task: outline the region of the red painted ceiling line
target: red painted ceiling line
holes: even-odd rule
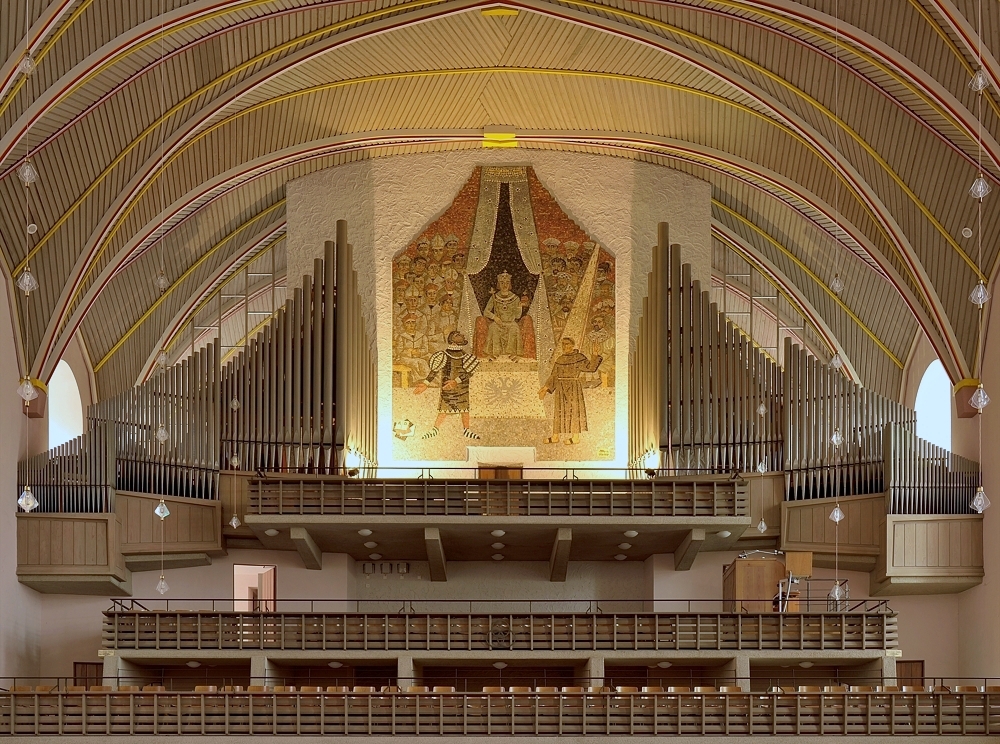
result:
[[[754,91],[731,71],[714,68],[711,64],[694,58],[694,53],[687,49],[655,35],[650,39],[640,35],[638,29],[609,28],[598,23],[597,27],[609,33],[632,39],[636,42],[678,57],[695,67],[726,82],[752,100],[756,100],[771,110],[774,115],[785,122],[830,159],[834,161],[833,153],[811,134],[793,121],[790,114],[783,114],[781,110],[786,107],[779,101],[770,102],[765,100],[765,95]],[[915,267],[920,262],[902,247],[905,243],[905,238],[893,223],[890,216],[875,206],[872,195],[863,194],[862,184],[842,167],[842,173],[858,190],[862,201],[866,203],[894,240],[904,259],[914,276],[914,280],[920,288],[939,321],[943,319],[941,312],[932,298],[936,296]],[[267,69],[263,80],[256,83],[251,87],[238,94],[232,94],[224,104],[216,106],[214,111],[202,118],[202,122],[207,121],[217,111],[287,69],[298,65],[313,56],[340,45],[333,39],[334,43],[323,45],[323,49],[304,54],[299,59],[292,55],[283,59],[273,67]],[[564,9],[560,13],[548,7],[539,8],[526,2],[511,2],[507,5],[517,5],[526,9],[561,17],[570,22],[579,23],[584,13],[571,13]],[[433,14],[414,12],[422,16],[424,20],[465,11],[469,8],[488,3],[475,2],[468,6],[458,3],[458,9],[451,9],[441,12],[436,7]],[[387,28],[375,30],[371,35],[383,33],[411,23],[412,19],[402,18],[403,23],[386,24]],[[78,273],[73,289],[74,294],[83,274]],[[65,303],[59,314],[59,324],[66,311]],[[957,349],[949,337],[948,342],[954,355]],[[188,136],[198,124],[184,132],[182,136]],[[98,241],[98,245],[106,237],[107,227]],[[395,16],[391,20],[399,20],[402,16]],[[942,328],[948,329],[949,325],[942,323]],[[88,267],[91,258],[83,265]],[[956,355],[956,363],[962,356]],[[312,47],[306,47],[304,51],[309,51]],[[349,39],[342,43],[349,43]]]
[[[240,186],[267,175],[278,169],[339,153],[388,146],[395,143],[416,145],[441,142],[443,138],[427,138],[407,140],[401,137],[389,137],[383,134],[365,142],[360,141],[310,147],[303,150],[286,151],[284,156],[254,163],[252,168],[234,174],[220,184],[214,183],[175,208],[172,215],[180,214],[194,201],[218,188],[218,193],[211,197],[210,203]],[[825,232],[824,227],[799,209],[752,181],[713,165],[705,163],[706,153],[673,145],[670,149],[692,157],[680,159],[717,172],[747,184],[782,203]],[[619,138],[617,142],[609,144],[614,138],[605,136],[598,139],[575,142],[581,146],[599,146],[626,151],[660,155],[654,150],[629,147],[632,143],[662,150],[666,147],[661,141]],[[60,354],[106,286],[107,282],[96,283],[84,305],[73,314],[80,319],[71,328],[63,333]],[[908,291],[899,292],[920,326],[927,329],[927,321],[922,315],[920,306],[908,296]],[[799,192],[792,192],[794,196],[820,213],[829,216],[829,211],[822,203]],[[789,193],[789,186],[774,180],[761,172],[751,172],[754,176],[770,184],[777,190]],[[521,137],[523,142],[548,141],[564,143],[579,138],[573,137],[561,139],[550,136]],[[745,169],[746,165],[727,158],[719,152],[710,156],[734,168]],[[479,141],[479,134],[459,138],[448,138],[448,141]],[[219,188],[248,174],[252,175],[236,185],[225,189]],[[932,325],[926,334],[932,339],[939,337]],[[132,248],[125,254],[130,257],[136,249]],[[154,231],[152,227],[143,240]],[[887,270],[896,275],[890,265]],[[111,270],[110,264],[103,273]],[[669,154],[664,157],[679,157]]]
[[[883,88],[838,58],[792,34],[747,17],[732,15],[719,10],[686,4],[677,0],[660,0],[665,4],[754,26],[762,30],[779,35],[833,62],[868,86],[932,134],[971,165],[977,165],[976,159]],[[858,34],[851,34],[841,28],[841,36],[850,39],[893,68],[920,89],[964,126],[966,135],[974,139],[975,135],[962,113],[963,108],[953,106],[929,89],[926,82],[911,75],[908,69],[882,53]],[[164,61],[185,52],[213,38],[226,34],[235,29],[272,19],[279,16],[311,11],[325,6],[343,4],[343,0],[327,0],[313,5],[282,10],[245,20],[210,33],[176,49],[164,56]],[[31,150],[30,155],[35,155],[124,88],[158,66],[160,59],[132,74],[72,118]],[[761,7],[793,19],[806,21],[830,31],[831,26],[804,13],[793,13],[786,8],[769,3],[744,0],[744,4]],[[33,121],[36,121],[62,101],[64,95],[68,95],[74,80],[62,88]],[[91,69],[118,54],[123,54],[145,37],[140,37],[136,42],[100,60]],[[6,152],[0,155],[0,163],[20,141],[25,131],[23,127]],[[984,151],[992,162],[1000,168],[1000,160],[988,145]],[[15,163],[0,173],[0,179],[8,177],[17,167]],[[986,176],[999,183],[1000,178],[987,171]],[[159,29],[152,31],[144,38],[150,38],[159,34]]]
[[[246,179],[241,185],[266,176],[278,169],[303,162],[345,152],[362,151],[382,146],[433,144],[441,141],[445,138],[427,137],[411,141],[398,137],[389,138],[385,136],[339,143],[332,146],[314,146],[306,150],[293,152],[262,163],[256,163],[250,168],[234,177],[254,172],[252,177]],[[59,359],[85,317],[107,285],[106,276],[104,282],[99,279],[118,269],[117,264],[109,264],[88,291],[84,301],[79,304],[58,336],[51,336],[45,348],[40,348],[36,356],[36,367],[44,368],[52,359]],[[194,201],[220,186],[216,184],[194,195],[187,203]],[[182,204],[171,213],[176,216],[187,205]],[[463,141],[481,141],[480,134]],[[230,191],[223,189],[214,199]],[[143,237],[144,241],[152,233],[152,229]],[[128,255],[132,253],[133,249],[128,249]],[[158,221],[152,228],[158,227]]]

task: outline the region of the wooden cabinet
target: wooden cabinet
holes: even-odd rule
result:
[[[777,592],[777,585],[785,576],[785,568],[783,563],[775,559],[738,559],[723,568],[723,608],[725,612],[754,613],[772,612],[772,599]]]

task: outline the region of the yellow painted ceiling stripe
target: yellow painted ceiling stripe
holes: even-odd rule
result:
[[[133,139],[111,162],[60,217],[15,268],[14,273],[19,273],[41,249],[58,229],[68,220],[71,215],[99,186],[115,167],[119,164],[153,132],[165,121],[190,103],[221,83],[257,65],[264,60],[319,37],[336,31],[355,23],[373,19],[379,16],[388,14],[402,8],[435,4],[441,0],[415,0],[392,8],[366,14],[328,26],[271,49],[237,66],[194,91],[162,114]],[[157,37],[152,37],[137,48],[153,43]],[[99,257],[99,253],[84,278],[88,277],[94,264]],[[89,76],[83,79],[82,84],[88,80]]]
[[[83,0],[79,6],[71,13],[69,17],[42,46],[34,58],[36,65],[41,62],[54,45],[94,0]],[[26,82],[26,78],[22,75],[18,81],[10,90],[0,106],[0,117],[4,113]]]
[[[745,57],[722,45],[671,25],[637,14],[615,9],[616,14],[657,27],[707,47],[713,51],[733,59],[746,66],[780,86],[801,97],[840,127],[879,164],[913,202],[980,279],[986,279],[976,264],[963,250],[927,207],[875,149],[854,130],[818,100],[775,73]],[[575,5],[589,9],[607,11],[606,6],[584,0],[564,0],[571,5]]]
[[[188,313],[188,318],[192,318],[198,315],[206,306],[211,301],[227,286],[231,279],[237,275],[242,270],[242,266],[240,269],[229,276],[199,302],[197,306]],[[257,260],[267,252],[280,243],[285,240],[287,236],[287,232],[283,233],[259,252],[252,257],[247,259],[247,264]],[[181,328],[168,339],[164,345],[165,348],[169,348],[176,338],[183,335],[183,330],[188,324],[186,318],[181,324]]]
[[[586,71],[509,67],[475,68],[388,73],[328,83],[288,93],[259,102],[216,122],[200,132],[164,161],[164,170],[196,143],[216,130],[244,116],[266,107],[300,96],[341,87],[374,82],[430,76],[456,76],[474,74],[508,73],[580,77],[635,82],[688,93],[731,106],[771,124],[798,141],[829,167],[831,162],[814,146],[785,124],[747,106],[715,94],[669,82],[629,75]],[[116,220],[94,258],[77,294],[81,291],[87,278],[127,217],[136,207],[141,199],[157,182],[151,178],[139,190]],[[33,249],[15,270],[15,274],[34,256],[57,227],[58,222]],[[863,203],[856,191],[839,172],[834,170],[836,177]],[[890,237],[880,228],[889,245],[895,245]],[[155,121],[146,131],[150,131],[158,125]],[[105,177],[113,164],[98,178]],[[100,185],[96,180],[91,189]],[[878,224],[877,217],[871,216]]]
[[[712,203],[747,226],[784,254],[821,287],[836,304],[847,314],[898,367],[902,370],[903,364],[898,358],[854,312],[846,303],[831,290],[825,282],[792,252],[751,221],[718,200],[713,199]]]
[[[210,248],[185,270],[181,276],[168,287],[93,368],[96,374],[124,344],[167,298],[186,279],[217,250],[230,241],[249,225],[267,215],[285,204],[286,199],[282,198],[273,205],[254,215]]]

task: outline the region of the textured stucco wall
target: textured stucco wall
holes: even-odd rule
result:
[[[324,240],[334,238],[336,219],[346,219],[370,329],[373,325],[380,364],[379,395],[379,463],[391,466],[391,258],[446,208],[477,165],[529,165],[567,214],[617,257],[617,369],[627,369],[630,341],[635,333],[659,221],[670,223],[671,242],[682,244],[685,260],[692,263],[694,276],[708,283],[711,269],[711,185],[677,171],[624,159],[590,154],[517,150],[470,150],[395,156],[335,167],[289,182],[287,189],[288,248],[288,286],[296,286],[321,253]],[[616,390],[616,465],[625,465],[627,446],[627,381],[622,378]]]

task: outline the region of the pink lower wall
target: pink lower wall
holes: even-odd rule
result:
[[[903,660],[924,660],[926,674],[932,676],[953,677],[963,673],[959,660],[959,611],[962,595],[888,597],[890,607],[898,613],[899,643]],[[673,554],[653,555],[646,562],[646,588],[653,609],[666,612],[684,611],[688,604],[682,600],[692,599],[691,610],[716,611],[721,608],[723,566],[736,559],[736,552],[700,553],[690,571],[674,571]],[[852,599],[860,600],[869,597],[869,577],[866,572],[842,571],[839,578],[848,579]],[[834,569],[816,568],[814,573],[817,578],[835,578]]]
[[[232,609],[234,564],[277,565],[277,596],[279,600],[308,599],[353,599],[356,595],[353,560],[346,554],[324,554],[322,571],[304,569],[297,553],[285,551],[233,550],[226,556],[215,558],[210,566],[165,570],[164,575],[171,589],[162,597],[154,590],[160,572],[132,573],[133,596],[149,608],[162,608],[168,599],[171,608],[198,609],[211,607],[210,603],[195,600],[221,599],[220,609]],[[75,662],[96,662],[101,644],[102,613],[112,605],[108,598],[60,595],[40,595],[33,592],[40,606],[43,619],[40,642],[39,673],[43,676],[70,676]],[[302,610],[309,610],[308,603],[302,603]]]
[[[37,672],[40,657],[39,632],[39,595],[18,583],[16,576],[16,507],[14,502],[17,497],[16,466],[20,451],[24,445],[24,425],[27,420],[21,411],[21,400],[15,392],[20,378],[17,349],[10,310],[7,281],[0,281],[0,492],[3,496],[4,509],[0,509],[0,597],[0,676],[31,675]]]

